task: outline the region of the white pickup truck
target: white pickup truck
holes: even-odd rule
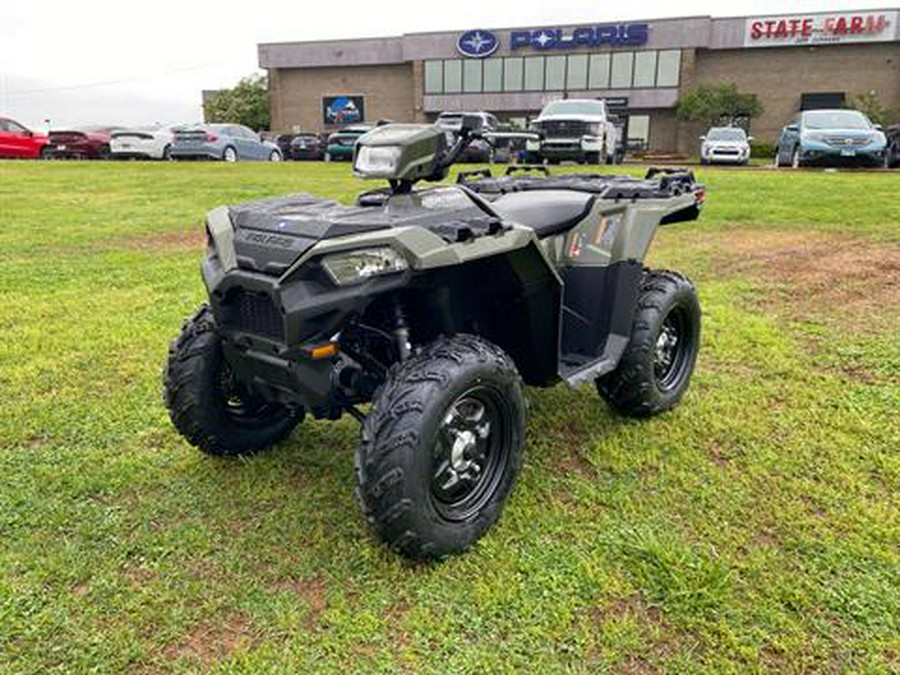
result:
[[[531,140],[525,146],[532,160],[541,162],[556,163],[566,160],[589,164],[614,163],[616,159],[617,133],[615,125],[610,121],[606,105],[603,100],[587,99],[565,99],[551,102],[544,107],[539,116],[531,123],[531,129],[541,134],[541,140]]]

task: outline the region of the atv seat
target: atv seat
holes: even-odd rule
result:
[[[533,229],[538,238],[544,238],[567,231],[588,215],[594,203],[595,195],[567,190],[537,190],[531,191],[509,193],[501,196],[490,204],[501,217]]]

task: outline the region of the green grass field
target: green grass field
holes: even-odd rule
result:
[[[352,456],[359,436],[356,421],[306,422],[280,447],[249,460],[217,461],[190,448],[173,430],[161,401],[160,373],[169,341],[204,296],[199,270],[204,212],[219,204],[304,190],[349,201],[361,188],[345,164],[0,163],[0,350],[0,672],[452,673],[900,672],[900,178],[897,174],[700,170],[710,197],[701,221],[662,229],[653,246],[651,264],[680,268],[697,282],[704,310],[702,351],[691,389],[679,408],[652,421],[636,422],[611,415],[592,388],[531,390],[526,461],[518,484],[499,525],[467,554],[430,566],[406,564],[370,538],[353,498]]]

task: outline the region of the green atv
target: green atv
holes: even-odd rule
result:
[[[164,377],[165,399],[173,424],[190,443],[211,455],[234,456],[262,450],[285,438],[306,415],[334,421],[347,412],[361,422],[361,440],[355,459],[359,504],[377,536],[401,554],[414,559],[434,559],[465,550],[495,524],[521,467],[527,410],[524,385],[549,387],[563,380],[573,386],[592,381],[607,404],[625,415],[648,417],[673,407],[686,391],[700,344],[700,310],[692,283],[679,273],[644,269],[642,262],[658,225],[696,219],[706,195],[689,171],[650,171],[645,179],[589,174],[554,176],[524,172],[495,177],[485,171],[461,174],[457,184],[413,190],[419,180],[440,181],[470,140],[480,136],[479,117],[470,117],[453,143],[438,126],[401,124],[382,125],[358,139],[352,168],[358,177],[386,179],[391,187],[364,193],[353,207],[303,194],[214,209],[207,216],[208,247],[201,268],[210,299],[185,325],[170,349]],[[357,407],[371,402],[368,414]]]

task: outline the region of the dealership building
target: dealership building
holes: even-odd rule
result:
[[[259,44],[259,66],[268,71],[273,130],[330,130],[355,121],[429,121],[445,110],[490,111],[502,120],[523,125],[548,102],[560,98],[604,98],[619,118],[631,146],[664,152],[688,152],[696,147],[698,126],[677,120],[677,101],[697,85],[735,82],[741,91],[757,94],[766,111],[750,123],[750,132],[760,140],[774,141],[783,125],[800,109],[850,105],[859,94],[873,95],[887,108],[900,109],[900,11],[895,9],[736,18],[693,17],[626,22],[500,29],[479,27],[454,32],[420,33],[369,39]]]

